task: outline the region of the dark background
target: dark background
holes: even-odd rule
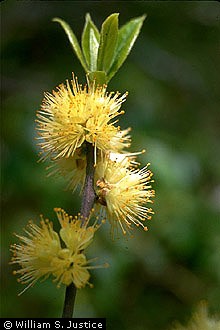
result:
[[[2,149],[1,153],[2,169],[1,181],[2,193],[1,234],[2,238],[1,259],[1,317],[59,317],[63,305],[64,288],[59,289],[49,280],[39,283],[20,297],[16,296],[23,288],[12,275],[12,267],[8,264],[10,258],[9,245],[16,241],[13,232],[21,233],[30,218],[38,221],[41,212],[57,224],[53,207],[61,207],[71,214],[78,212],[80,205],[78,195],[65,190],[65,181],[46,177],[45,164],[37,163],[38,158],[35,137],[35,113],[41,103],[44,91],[50,91],[66,79],[71,79],[71,72],[76,73],[81,83],[85,82],[84,74],[61,27],[50,20],[57,16],[67,21],[79,39],[83,28],[85,15],[88,11],[98,27],[110,13],[119,12],[120,26],[135,16],[147,14],[141,33],[128,59],[109,85],[108,90],[129,91],[128,100],[122,105],[126,112],[120,122],[123,128],[132,126],[132,151],[146,149],[147,153],[140,157],[143,165],[150,161],[155,180],[156,197],[154,208],[156,213],[149,225],[149,231],[136,230],[134,239],[111,241],[108,224],[102,227],[92,248],[91,256],[98,256],[100,263],[108,261],[112,267],[91,272],[94,289],[86,288],[77,292],[75,317],[107,317],[108,329],[133,330],[153,330],[168,329],[174,320],[186,321],[195,305],[202,299],[208,300],[210,313],[220,314],[220,169],[220,114],[220,6],[218,2],[209,2],[85,1],[5,1],[1,3],[2,21],[2,106],[1,123]]]

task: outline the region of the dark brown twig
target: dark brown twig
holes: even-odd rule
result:
[[[89,217],[94,204],[96,195],[95,196],[94,187],[94,148],[91,144],[86,142],[87,167],[86,168],[86,177],[84,186],[83,190],[81,208],[80,212],[82,217],[82,222],[84,222],[86,218],[90,218]],[[72,318],[73,316],[74,306],[76,294],[76,288],[75,286],[72,282],[70,285],[66,287],[65,297],[62,318]]]

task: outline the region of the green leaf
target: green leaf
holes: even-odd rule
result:
[[[88,77],[89,81],[93,83],[95,80],[95,84],[100,86],[106,84],[107,80],[106,73],[103,71],[96,71],[94,72],[90,72],[88,73]]]
[[[118,42],[113,63],[108,74],[108,81],[112,78],[122,65],[125,60],[130,52],[134,44],[134,43],[138,36],[144,20],[146,17],[146,15],[143,15],[143,16],[135,18],[130,21],[120,28],[118,38]]]
[[[118,13],[114,13],[108,17],[107,18],[102,25],[100,37],[100,43],[98,52],[97,69],[97,70],[102,71],[108,72],[114,59],[115,51],[117,43],[118,35]]]
[[[86,17],[86,21],[82,35],[82,41],[81,39],[83,53],[90,71],[96,71],[97,62],[97,58],[99,45],[100,36],[99,32],[97,28],[91,19],[90,15],[87,12]]]
[[[61,25],[67,35],[70,42],[72,46],[72,47],[76,54],[83,67],[86,72],[88,71],[88,68],[83,56],[80,46],[75,35],[69,25],[63,20],[59,18],[53,18],[53,20],[51,21],[57,22]]]

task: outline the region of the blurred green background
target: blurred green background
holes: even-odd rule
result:
[[[109,90],[129,91],[129,97],[122,107],[127,111],[120,122],[123,129],[132,125],[133,151],[146,149],[147,153],[140,157],[142,164],[150,161],[155,181],[156,197],[154,207],[156,213],[149,225],[149,231],[136,230],[134,239],[111,242],[108,225],[102,227],[91,251],[91,256],[99,256],[100,263],[109,261],[111,268],[93,271],[91,280],[95,285],[94,289],[86,288],[77,292],[75,317],[107,317],[108,329],[133,330],[153,330],[168,329],[174,320],[187,321],[193,308],[202,298],[208,301],[210,313],[220,315],[220,110],[220,3],[213,2],[81,1],[5,1],[1,3],[2,19],[2,97],[1,132],[2,140],[1,159],[2,163],[1,188],[2,211],[1,216],[1,317],[60,317],[64,295],[64,288],[59,289],[49,280],[39,283],[20,297],[16,296],[23,288],[12,274],[13,268],[8,264],[10,258],[9,245],[16,241],[13,232],[22,233],[22,229],[30,219],[38,220],[40,212],[56,222],[53,207],[61,207],[73,214],[79,210],[80,200],[78,195],[65,190],[65,181],[46,177],[45,164],[37,163],[38,158],[35,137],[35,113],[41,103],[44,91],[50,91],[66,79],[71,79],[71,72],[76,73],[81,83],[85,82],[84,74],[61,27],[50,20],[54,17],[61,17],[69,23],[79,39],[84,23],[85,15],[88,11],[99,28],[106,17],[113,12],[119,12],[120,25],[134,17],[147,14],[141,33],[128,59],[109,85]]]

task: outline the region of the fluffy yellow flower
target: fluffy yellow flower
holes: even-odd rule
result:
[[[86,173],[86,166],[87,164],[86,159],[86,155],[80,152],[81,148],[77,149],[74,155],[67,158],[63,158],[55,159],[50,166],[46,167],[49,172],[47,176],[62,176],[65,180],[67,183],[67,189],[71,189],[73,191],[79,186],[83,186],[85,181]]]
[[[21,243],[20,245],[15,244],[11,246],[11,250],[13,253],[12,264],[19,264],[22,268],[13,273],[21,276],[18,281],[24,284],[29,284],[21,293],[22,293],[31,286],[33,286],[37,281],[39,279],[43,277],[47,278],[55,269],[51,265],[52,260],[58,254],[61,249],[60,240],[58,235],[53,229],[52,223],[48,221],[44,221],[41,216],[41,227],[40,227],[30,221],[25,232],[27,236],[16,235],[19,239]]]
[[[201,301],[197,307],[197,308],[195,312],[186,326],[182,326],[181,324],[177,323],[172,327],[172,330],[219,330],[220,328],[220,320],[215,317],[213,317],[209,316],[208,311],[207,304],[205,301]]]
[[[120,227],[124,235],[132,229],[132,225],[141,226],[147,231],[147,227],[143,224],[146,219],[151,219],[152,209],[147,207],[145,203],[154,203],[151,199],[155,194],[155,193],[150,184],[152,181],[151,179],[153,174],[148,168],[149,164],[142,169],[134,168],[129,158],[123,157],[121,159],[116,157],[114,161],[109,158],[105,158],[105,160],[98,163],[95,174],[95,188],[99,203],[106,208],[107,217],[111,225],[111,229],[112,235]]]
[[[58,285],[63,284],[68,285],[73,282],[77,288],[81,288],[87,284],[89,284],[88,280],[90,276],[88,269],[101,267],[103,266],[87,266],[92,260],[87,261],[85,255],[81,253],[92,242],[95,231],[100,227],[95,224],[88,226],[88,219],[82,226],[82,218],[80,216],[74,218],[68,215],[64,210],[57,208],[55,211],[59,220],[61,227],[59,234],[54,231],[52,223],[48,220],[44,220],[42,216],[40,226],[30,222],[25,231],[26,236],[15,235],[19,238],[21,244],[15,244],[10,247],[13,254],[11,264],[18,264],[21,268],[13,273],[21,276],[18,281],[28,285],[21,293],[36,283],[38,279],[42,278],[44,279],[51,275],[55,276],[55,281],[58,281]]]
[[[87,261],[85,256],[83,253],[77,254],[71,254],[71,250],[67,249],[62,249],[57,257],[53,259],[52,265],[56,270],[52,273],[55,277],[55,281],[58,282],[58,288],[62,282],[64,285],[69,285],[73,282],[77,288],[81,288],[88,284],[92,288],[92,284],[89,283],[90,274],[88,269],[92,269],[97,268],[104,267],[106,266],[87,266],[92,260]]]
[[[85,223],[82,225],[82,219],[80,216],[73,218],[74,217],[68,215],[65,211],[59,208],[56,208],[55,211],[59,220],[61,226],[60,235],[60,236],[68,249],[70,250],[72,254],[85,249],[92,242],[94,235],[95,231],[99,228],[99,225],[93,224],[92,226],[88,226],[88,220],[89,222],[88,218]]]
[[[93,84],[83,87],[77,83],[77,79],[73,77],[71,84],[67,80],[66,85],[62,84],[51,94],[46,92],[41,109],[37,113],[37,124],[38,138],[41,142],[39,144],[43,152],[42,160],[48,157],[56,159],[62,157],[68,157],[73,156],[77,148],[81,147],[84,141],[86,141],[94,145],[95,149],[97,148],[105,152],[110,151],[119,152],[130,145],[130,138],[127,134],[129,130],[123,130],[113,125],[118,121],[114,118],[125,112],[120,110],[121,104],[126,100],[126,93],[121,96],[119,93],[106,93],[106,85],[97,87]]]

